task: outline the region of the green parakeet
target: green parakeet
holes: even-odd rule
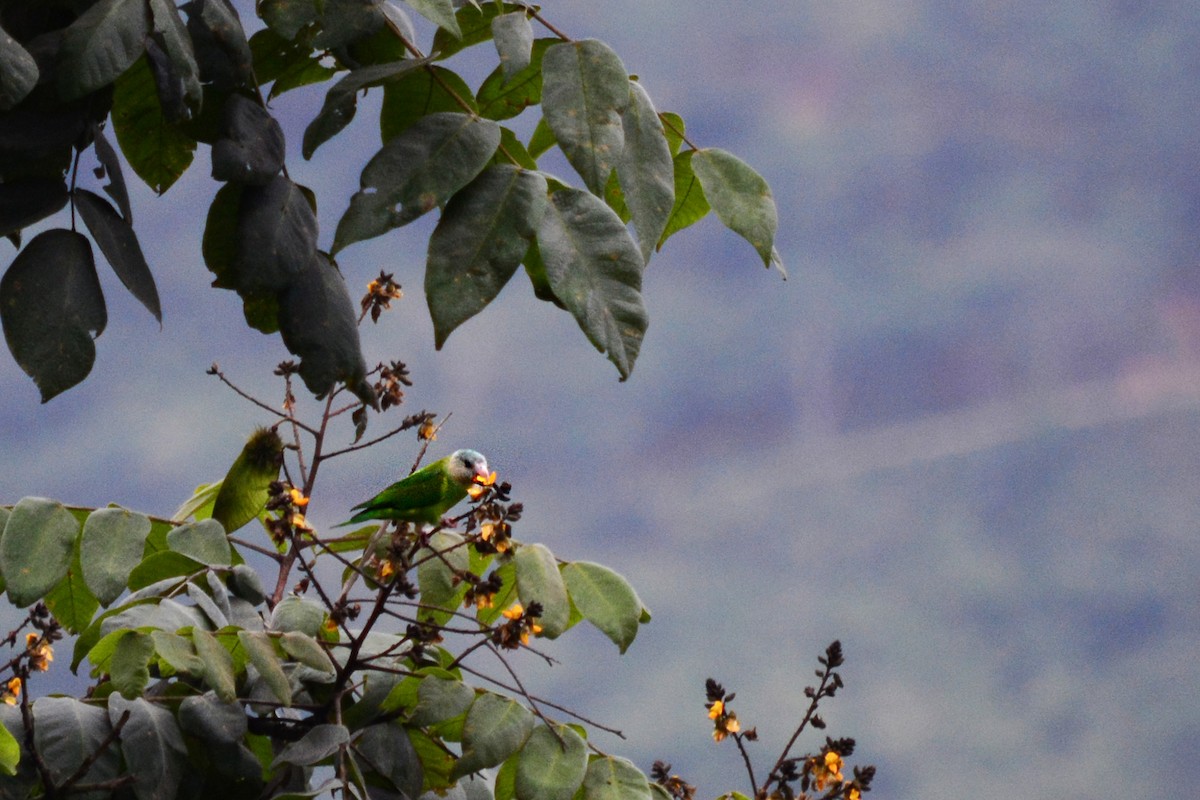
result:
[[[447,511],[467,496],[469,487],[477,482],[486,485],[491,482],[486,458],[474,450],[460,449],[448,456],[430,464],[388,487],[371,499],[353,507],[361,510],[344,525],[378,519],[420,522],[436,525]]]
[[[212,509],[212,518],[220,522],[227,532],[237,530],[255,518],[264,508],[269,498],[268,488],[273,481],[277,480],[282,462],[283,446],[282,440],[274,429],[259,428],[251,436],[223,480]]]

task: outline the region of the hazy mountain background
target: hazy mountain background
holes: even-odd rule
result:
[[[817,654],[836,636],[847,648],[846,689],[825,711],[831,734],[858,737],[856,760],[879,765],[878,797],[1112,797],[1175,792],[1200,784],[1200,562],[1195,531],[1200,514],[1200,226],[1200,6],[1169,3],[744,2],[736,5],[621,1],[548,3],[543,12],[570,35],[609,41],[662,109],[681,112],[695,141],[739,153],[770,180],[781,212],[778,245],[792,273],[787,284],[764,270],[747,244],[709,220],[673,239],[645,274],[651,325],[633,377],[623,385],[565,314],[535,300],[521,277],[436,354],[420,287],[427,222],[343,252],[341,270],[359,288],[382,268],[396,273],[408,297],[364,338],[369,362],[401,357],[413,370],[408,408],[454,413],[436,445],[482,449],[528,510],[517,536],[547,543],[560,557],[605,562],[630,577],[655,615],[624,659],[591,630],[545,646],[564,663],[550,670],[524,658],[534,689],[623,729],[629,739],[596,741],[644,767],[662,757],[709,796],[747,786],[734,747],[711,742],[702,683],[710,675],[738,693],[738,715],[762,737],[752,749],[764,774],[800,713]],[[169,514],[200,480],[219,479],[262,414],[203,374],[214,360],[247,390],[278,399],[270,367],[287,356],[279,341],[244,329],[236,296],[212,290],[197,247],[213,184],[206,152],[160,203],[141,191],[134,213],[164,300],[163,331],[104,274],[111,314],[92,378],[46,406],[10,358],[0,359],[0,491],[9,502],[29,493]],[[289,134],[291,177],[318,189],[323,246],[379,142],[367,99],[347,134],[302,161],[299,135],[323,95],[297,91],[274,102]],[[326,468],[310,516],[324,526],[409,467],[416,443],[405,439]]]

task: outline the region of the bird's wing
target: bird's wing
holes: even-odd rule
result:
[[[353,508],[370,511],[377,510],[387,510],[402,511],[426,507],[438,503],[445,495],[452,483],[441,462],[435,462],[387,488],[372,499]]]

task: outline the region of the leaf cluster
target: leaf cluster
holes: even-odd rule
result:
[[[108,315],[94,262],[93,241],[128,290],[161,321],[156,283],[139,244],[119,157],[103,131],[110,126],[125,162],[154,192],[165,193],[190,165],[200,144],[210,146],[213,178],[222,183],[209,208],[202,249],[216,287],[237,291],[250,327],[282,336],[309,391],[320,397],[342,384],[372,405],[351,304],[334,257],[356,242],[386,234],[438,208],[441,215],[428,244],[424,283],[438,348],[456,328],[490,304],[522,266],[537,296],[567,310],[625,380],[633,370],[648,324],[641,277],[654,249],[710,212],[753,245],[765,265],[782,267],[773,243],[778,218],[768,185],[750,166],[723,150],[693,146],[678,115],[660,112],[611,48],[595,39],[572,40],[544,20],[538,8],[518,3],[465,4],[456,11],[449,0],[260,0],[255,8],[265,27],[249,36],[230,0],[190,0],[178,8],[167,0],[0,0],[0,232],[21,248],[0,281],[0,317],[10,352],[48,400],[86,378]],[[305,159],[340,134],[356,115],[359,95],[374,89],[384,94],[378,122],[383,145],[366,163],[327,253],[317,247],[316,194],[287,177],[283,131],[268,104],[288,91],[332,80],[322,106],[302,134]],[[446,65],[457,53],[487,43],[494,45],[497,67],[474,88]],[[577,188],[539,169],[538,160],[552,148],[560,150],[584,186]],[[71,227],[45,230],[21,247],[21,230],[70,205]],[[108,199],[80,185],[79,158],[90,151]],[[436,27],[427,50],[420,48],[411,10]],[[531,108],[541,112],[525,140],[509,123]],[[93,240],[74,229],[77,211]]]

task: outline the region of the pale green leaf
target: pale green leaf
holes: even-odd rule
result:
[[[59,94],[63,100],[72,100],[114,82],[143,52],[145,39],[151,27],[150,15],[146,0],[100,0],[86,11],[65,30],[59,59],[58,82]]]
[[[111,728],[106,710],[69,697],[41,697],[33,703],[34,729],[34,745],[55,783],[61,783],[71,776],[87,761],[92,760],[80,783],[99,783],[117,778],[121,761],[121,747],[117,742],[105,748],[100,747],[111,735]],[[109,797],[109,793],[96,791],[72,796],[92,800],[98,800]]]
[[[289,631],[282,634],[280,638],[280,643],[285,652],[298,662],[318,671],[333,674],[335,670],[335,666],[327,653],[313,637],[297,631]]]
[[[172,632],[156,630],[150,632],[158,658],[173,670],[182,673],[195,677],[202,677],[204,669],[204,662],[197,656],[191,641],[184,637]]]
[[[273,610],[269,626],[271,630],[281,632],[295,631],[314,638],[320,635],[325,616],[325,607],[306,598],[290,595],[281,600]]]
[[[120,694],[129,699],[140,697],[150,679],[148,665],[155,651],[154,642],[150,634],[133,631],[129,631],[117,641],[108,666],[113,683]]]
[[[597,40],[558,43],[547,50],[542,63],[543,81],[542,102],[545,118],[568,160],[594,194],[601,195],[610,173],[616,166],[624,149],[624,133],[621,118],[630,101],[630,85],[626,71],[618,56],[605,44]]]
[[[362,733],[356,744],[356,750],[364,756],[365,760],[379,771],[404,797],[417,798],[421,795],[424,774],[420,759],[404,727],[395,722],[370,725]]]
[[[541,724],[533,731],[518,757],[515,779],[515,795],[518,800],[570,800],[583,782],[588,766],[588,752],[585,740],[567,726],[561,724],[553,729]]]
[[[419,617],[444,623],[461,603],[467,587],[466,582],[457,579],[455,575],[469,569],[469,553],[460,534],[445,530],[434,533],[429,542],[429,546],[418,552],[417,582],[420,590],[422,607]]]
[[[412,724],[423,727],[436,724],[452,718],[467,711],[475,699],[474,689],[458,680],[431,676],[422,678],[417,693],[417,703],[409,720]]]
[[[93,616],[99,607],[99,602],[84,581],[79,543],[77,539],[72,552],[72,559],[66,575],[62,579],[44,598],[46,606],[67,631],[77,634],[89,625]]]
[[[777,210],[770,188],[764,179],[743,161],[728,152],[715,148],[698,150],[692,160],[692,167],[710,205],[724,225],[747,240],[756,249],[768,269],[773,265],[773,242],[778,223]]]
[[[128,585],[131,591],[136,592],[153,587],[161,581],[193,575],[205,569],[205,565],[185,555],[171,551],[163,551],[145,557],[131,572],[128,579]]]
[[[541,103],[543,95],[543,57],[549,48],[559,43],[560,39],[545,38],[534,41],[529,65],[509,77],[500,65],[484,80],[476,94],[476,99],[481,114],[491,119],[502,120],[517,116],[527,108]]]
[[[0,774],[12,777],[16,775],[21,755],[21,747],[17,740],[5,725],[0,725]]]
[[[39,72],[36,62],[31,54],[7,33],[4,29],[0,27],[0,111],[6,111],[21,102],[37,84]],[[4,760],[0,759],[0,769],[3,769]]]
[[[673,157],[674,175],[674,203],[665,228],[657,244],[657,248],[661,249],[666,240],[675,233],[688,227],[706,216],[711,208],[700,183],[693,172],[692,162],[695,150],[687,150]]]
[[[616,213],[595,195],[574,188],[564,188],[551,195],[549,205],[538,230],[538,248],[552,292],[573,315],[589,340],[615,364],[623,381],[631,373],[649,322],[641,294],[642,273],[646,262]]]
[[[100,603],[106,607],[125,590],[131,570],[140,560],[152,525],[146,516],[121,508],[102,508],[92,512],[84,523],[80,547],[83,578]]]
[[[447,201],[452,195],[472,180],[489,162],[500,140],[499,126],[492,121],[455,113],[439,112],[425,117],[385,144],[364,168],[360,181],[361,189],[351,199],[350,206],[339,223],[334,241],[334,253],[352,243],[376,236],[408,223]]]
[[[379,119],[382,142],[387,142],[430,114],[440,112],[461,112],[464,101],[473,111],[477,110],[472,91],[463,79],[455,73],[441,66],[432,66],[425,69],[413,71],[385,84],[383,88],[383,101]]]
[[[616,644],[623,653],[636,637],[639,625],[645,616],[645,608],[632,586],[621,576],[612,570],[599,564],[581,561],[568,564],[562,568],[562,574],[572,600],[585,619],[597,627]]]
[[[492,20],[491,29],[498,56],[506,78],[511,80],[515,75],[530,65],[534,34],[525,11],[518,11],[497,16]]]
[[[279,754],[271,764],[272,770],[285,763],[303,766],[311,766],[333,755],[342,746],[348,744],[350,740],[349,731],[343,725],[329,724],[321,724],[314,727],[299,740],[288,744]]]
[[[583,795],[581,800],[651,800],[651,794],[647,778],[635,765],[623,758],[606,756],[593,759],[588,766],[583,785]]]
[[[201,695],[185,697],[179,706],[179,721],[183,730],[205,742],[224,745],[239,743],[247,733],[248,723],[244,710],[239,703],[221,701],[212,692]]]
[[[133,776],[133,790],[137,800],[173,800],[176,796],[186,768],[187,748],[175,718],[171,712],[140,697],[131,701],[114,694],[109,697],[108,708],[110,721],[114,726],[127,711],[129,716],[120,734],[128,773]]]
[[[43,598],[67,573],[76,539],[80,529],[79,521],[61,503],[43,498],[29,497],[23,499],[14,506],[4,529],[4,534],[0,542],[0,568],[6,579],[8,596],[13,605],[23,608]]]
[[[188,557],[208,566],[230,566],[232,554],[224,528],[213,519],[183,524],[167,534],[167,543],[170,550]]]
[[[490,303],[514,274],[523,259],[546,207],[546,183],[541,174],[498,164],[485,170],[451,199],[429,241],[425,281],[425,292],[434,326],[436,347],[440,349],[451,332]]]
[[[531,733],[534,723],[532,713],[521,704],[509,698],[488,692],[477,697],[467,714],[463,729],[463,755],[454,766],[452,774],[457,777],[500,764],[523,745]]]
[[[623,116],[624,150],[616,167],[624,201],[636,232],[644,261],[648,262],[656,244],[664,232],[674,204],[674,167],[669,145],[660,120],[648,95],[638,82],[630,82],[631,101]]]
[[[270,637],[264,632],[238,631],[238,638],[249,656],[249,660],[258,671],[260,676],[275,697],[285,706],[291,706],[292,695],[290,682],[283,669]]]
[[[228,702],[236,698],[236,689],[233,657],[212,634],[199,628],[192,628],[192,642],[198,656],[204,664],[204,680],[216,693],[219,698]]]
[[[568,626],[570,607],[566,587],[554,556],[548,548],[540,544],[525,544],[518,548],[515,556],[517,589],[521,602],[527,608],[532,601],[542,605],[542,613],[537,620],[543,629],[542,635],[549,639],[556,639]]]
[[[406,0],[404,1],[421,15],[452,35],[457,38],[462,38],[462,32],[459,26],[451,0]]]
[[[328,92],[321,110],[306,129],[303,138],[302,153],[305,159],[310,159],[317,147],[341,131],[352,120],[356,113],[358,93],[368,87],[377,86],[396,79],[408,72],[428,63],[428,59],[406,59],[399,61],[369,66],[354,70],[337,82]]]

